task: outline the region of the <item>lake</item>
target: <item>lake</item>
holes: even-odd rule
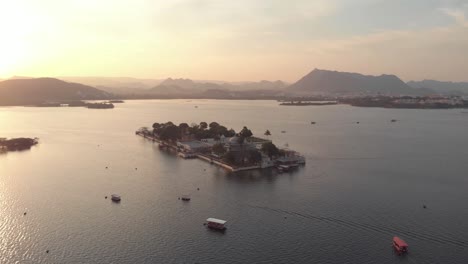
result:
[[[0,263],[468,263],[468,115],[459,110],[420,110],[361,108],[341,105],[323,106],[280,106],[273,101],[183,100],[141,100],[119,104],[113,109],[0,107],[0,137],[39,137],[41,143],[28,151],[0,154]],[[137,128],[167,121],[194,123],[215,121],[239,132],[245,124],[259,137],[268,129],[275,144],[282,147],[286,144],[305,155],[308,164],[294,172],[279,174],[271,170],[246,172],[233,174],[200,160],[184,160],[159,149],[156,144],[135,135]],[[222,233],[209,230],[202,224],[209,216],[227,220],[227,231]],[[409,243],[409,255],[397,256],[390,245],[395,234]],[[121,194],[123,202],[116,204],[105,198],[113,193]],[[191,202],[182,202],[177,198],[185,194],[191,195]]]

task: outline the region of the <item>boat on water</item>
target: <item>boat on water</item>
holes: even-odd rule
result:
[[[218,230],[225,230],[226,228],[225,224],[226,224],[227,221],[219,219],[213,218],[208,218],[206,221],[206,225],[210,228]]]
[[[190,201],[191,200],[190,196],[186,195],[183,195],[181,198],[182,201]]]
[[[394,238],[393,236],[393,246],[396,251],[400,254],[403,253],[407,253],[408,251],[408,245],[404,240],[400,238],[395,236]]]
[[[121,200],[121,196],[116,194],[112,194],[111,196],[111,200],[115,202],[120,202]]]

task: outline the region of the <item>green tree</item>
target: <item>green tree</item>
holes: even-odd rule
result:
[[[223,156],[223,160],[228,163],[231,164],[235,164],[236,162],[236,157],[234,153],[232,152],[228,152]]]
[[[245,138],[251,137],[253,134],[245,125],[239,134],[240,137]]]
[[[209,128],[211,129],[216,128],[220,126],[217,122],[212,122],[209,124]]]
[[[157,129],[161,127],[161,124],[157,123],[155,123],[152,125],[153,129]]]
[[[200,122],[200,125],[199,125],[201,129],[207,129],[208,128],[208,124],[205,122]]]
[[[252,150],[247,154],[249,162],[255,164],[261,162],[262,158],[262,156],[260,152],[256,150]]]
[[[180,123],[179,126],[179,132],[181,133],[181,137],[182,136],[188,132],[189,126],[187,123]]]
[[[263,144],[261,149],[263,153],[264,153],[270,157],[276,156],[280,154],[280,150],[271,142],[268,142]]]
[[[174,125],[168,125],[161,129],[161,131],[159,135],[162,140],[177,140],[179,137],[180,132],[178,127]]]
[[[232,137],[236,135],[235,129],[234,131],[231,127],[231,129],[227,131],[224,135],[226,137]]]
[[[212,149],[213,153],[214,153],[220,156],[226,153],[226,150],[223,144],[221,143],[215,143],[217,144],[213,145]]]

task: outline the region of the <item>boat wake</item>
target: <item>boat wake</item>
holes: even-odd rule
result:
[[[438,234],[437,235],[418,232],[409,231],[401,229],[382,226],[367,224],[359,223],[347,220],[343,220],[331,217],[327,217],[307,214],[279,209],[272,208],[268,207],[260,206],[249,205],[250,207],[255,208],[266,210],[274,212],[296,216],[308,219],[331,223],[355,229],[359,229],[367,231],[371,231],[392,236],[396,234],[400,234],[406,237],[424,241],[430,241],[435,243],[444,244],[448,244],[464,248],[468,248],[468,241],[464,241],[460,240],[450,237]]]

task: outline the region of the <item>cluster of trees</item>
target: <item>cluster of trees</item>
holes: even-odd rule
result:
[[[228,163],[238,165],[253,165],[258,163],[262,161],[262,156],[260,152],[256,150],[250,150],[246,151],[241,151],[240,153],[228,152],[223,156],[223,160]]]
[[[274,156],[277,156],[281,154],[279,149],[276,146],[276,145],[271,142],[267,142],[262,145],[261,151],[267,155],[271,158]]]
[[[178,125],[176,125],[172,122],[168,122],[166,123],[154,123],[152,127],[153,127],[153,133],[159,136],[163,140],[174,140],[181,139],[185,135],[193,135],[196,139],[213,138],[218,139],[222,135],[226,137],[232,137],[237,133],[232,129],[228,129],[221,125],[216,122],[212,122],[209,124],[206,122],[200,122],[199,124],[193,123],[190,126],[186,123],[181,123]]]

